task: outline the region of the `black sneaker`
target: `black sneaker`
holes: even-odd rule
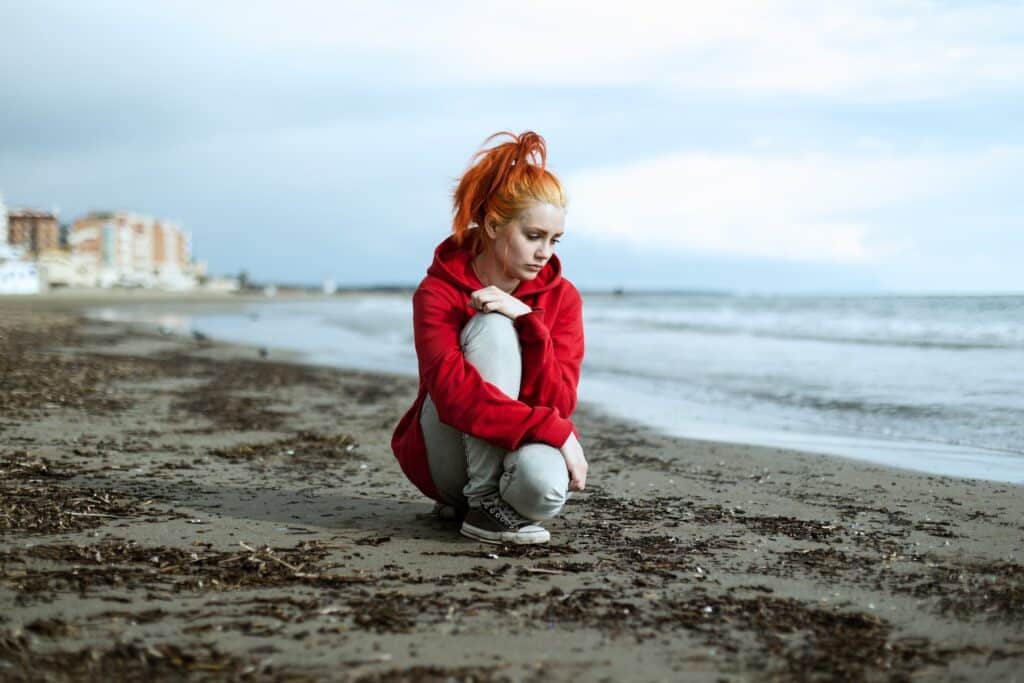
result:
[[[461,523],[466,516],[467,510],[466,506],[454,506],[439,502],[436,502],[431,514],[435,518],[441,521],[448,522],[456,522]]]
[[[545,543],[550,540],[550,533],[545,529],[534,522],[523,517],[513,508],[502,500],[498,495],[482,499],[480,507],[471,507],[467,513],[460,530],[463,535],[482,542],[494,544],[512,543],[517,544],[536,544]]]

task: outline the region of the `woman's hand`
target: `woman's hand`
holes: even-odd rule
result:
[[[497,312],[513,320],[522,315],[529,313],[532,309],[523,302],[495,286],[491,285],[482,289],[474,291],[471,296],[470,306],[482,312]]]
[[[584,455],[582,447],[574,433],[570,433],[569,437],[560,449],[562,455],[566,464],[570,479],[568,487],[570,491],[582,491],[585,487],[588,465]]]

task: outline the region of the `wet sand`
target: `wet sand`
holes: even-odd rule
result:
[[[134,326],[83,321],[76,311],[89,297],[0,300],[0,680],[258,680],[305,681],[938,680],[1009,681],[1024,677],[1024,504],[1019,486],[933,476],[811,454],[666,437],[583,408],[576,417],[592,468],[586,492],[575,495],[551,528],[551,545],[523,548],[480,545],[460,536],[455,525],[431,518],[429,504],[404,480],[389,450],[390,431],[416,392],[414,379],[293,364],[273,350],[264,358],[254,349],[170,336]]]

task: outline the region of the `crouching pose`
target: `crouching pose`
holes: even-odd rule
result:
[[[573,285],[561,275],[561,265],[553,250],[564,233],[566,195],[558,179],[546,167],[546,143],[534,132],[500,133],[486,140],[508,139],[478,152],[454,191],[453,233],[435,249],[433,261],[413,297],[413,324],[420,379],[417,399],[398,424],[392,440],[393,450],[405,474],[424,494],[438,502],[436,511],[463,519],[461,533],[485,543],[546,543],[551,535],[539,522],[557,516],[571,491],[584,490],[588,467],[571,418],[575,405],[584,346],[581,297]]]

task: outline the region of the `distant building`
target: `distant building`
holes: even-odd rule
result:
[[[37,262],[44,288],[65,287],[83,287],[87,288],[95,286],[94,272],[86,261],[84,264],[82,258],[65,250],[60,251],[50,251],[40,255]]]
[[[125,211],[111,212],[94,212],[73,222],[67,239],[75,262],[72,267],[84,277],[94,279],[94,286],[106,287],[117,286],[155,287],[173,289],[193,289],[197,284],[197,278],[204,274],[204,267],[191,262],[190,238],[177,224],[148,216]]]
[[[128,211],[93,212],[77,220],[70,226],[60,226],[56,213],[30,209],[7,209],[0,194],[0,293],[36,293],[52,286],[81,287],[136,287],[184,290],[196,288],[206,277],[205,264],[192,262],[190,236],[175,223]],[[220,282],[218,287],[231,288],[232,283]]]
[[[8,211],[3,199],[3,195],[0,193],[0,249],[6,246],[8,241]]]
[[[38,294],[43,290],[43,284],[38,267],[35,263],[17,260],[7,260],[0,258],[0,294]]]
[[[238,278],[230,277],[208,277],[203,285],[203,289],[208,292],[229,293],[238,292],[240,289],[240,283]]]
[[[28,209],[12,209],[7,212],[7,237],[6,241],[9,245],[22,247],[29,258],[36,259],[41,254],[51,251],[59,251],[61,247],[60,226],[55,213]]]
[[[0,294],[36,294],[41,291],[43,284],[37,265],[26,260],[26,248],[22,244],[9,244],[9,212],[0,194]],[[18,236],[20,241],[23,225],[19,230]]]

